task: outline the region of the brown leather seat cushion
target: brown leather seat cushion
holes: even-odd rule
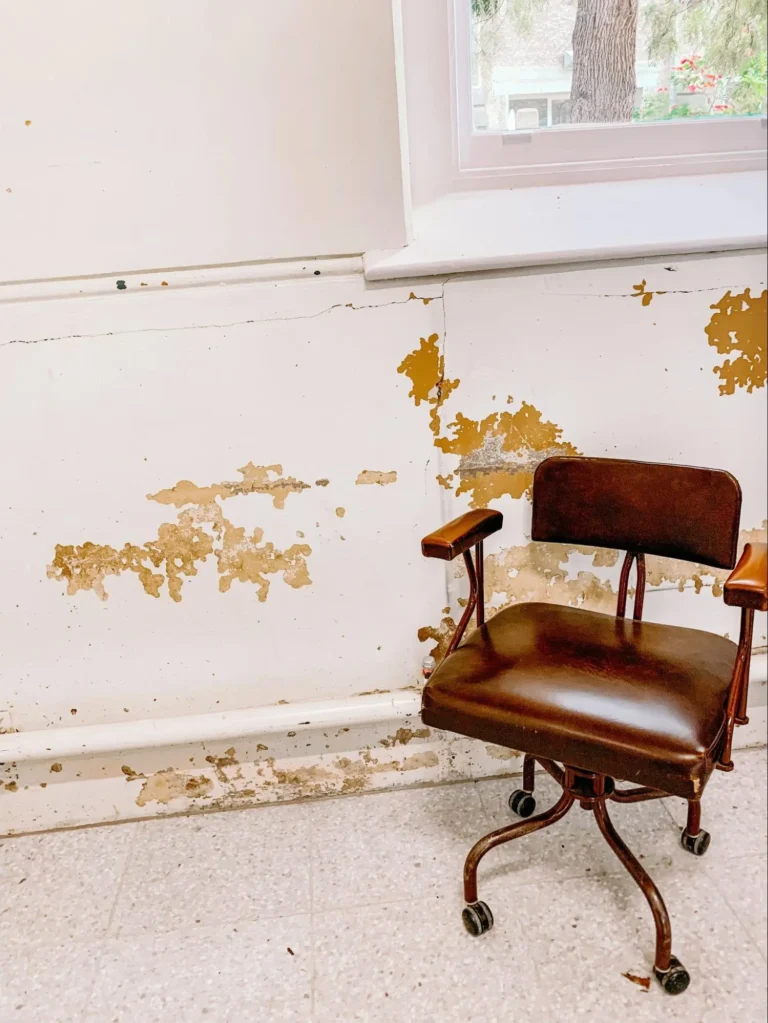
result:
[[[735,643],[707,632],[629,620],[553,604],[530,603],[515,605],[497,614],[441,663],[424,690],[422,716],[426,724],[485,740],[636,784],[654,787],[687,798],[698,796],[714,766],[724,728],[727,697],[737,649]]]

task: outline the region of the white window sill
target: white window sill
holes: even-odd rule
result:
[[[364,257],[365,277],[372,281],[508,268],[764,247],[768,240],[765,170],[743,172],[488,191],[470,191],[450,194],[414,212],[414,241],[403,249],[367,252]]]

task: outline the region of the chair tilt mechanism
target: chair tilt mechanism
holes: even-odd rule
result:
[[[470,511],[422,540],[423,555],[449,561],[463,554],[470,588],[469,598],[446,655],[423,689],[422,717],[425,724],[525,752],[522,787],[510,796],[510,809],[522,819],[481,838],[469,852],[464,869],[464,925],[473,936],[489,931],[494,922],[489,906],[478,900],[477,873],[480,860],[494,847],[554,824],[577,803],[593,813],[602,836],[642,890],[657,927],[654,972],[665,991],[677,995],[688,987],[690,975],[672,953],[670,921],[663,899],[649,875],[617,833],[608,814],[608,801],[633,802],[673,795],[688,800],[687,824],[681,835],[682,848],[699,857],[707,851],[711,836],[701,828],[701,799],[712,770],[730,771],[734,726],[746,723],[748,683],[754,612],[767,608],[766,544],[747,544],[736,565],[741,499],[740,485],[729,473],[719,470],[598,458],[552,457],[538,464],[533,483],[532,540],[625,549],[615,617],[578,608],[542,603],[515,604],[484,621],[483,540],[501,528],[503,515],[493,510]],[[705,631],[642,622],[646,553],[733,570],[724,586],[724,603],[742,608],[739,644]],[[534,771],[537,763],[563,787],[555,806],[535,816]],[[625,617],[632,563],[637,565],[632,619]],[[461,642],[474,611],[478,628]],[[618,787],[617,778],[633,787]]]

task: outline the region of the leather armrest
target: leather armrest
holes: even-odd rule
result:
[[[456,557],[501,528],[504,516],[498,511],[486,509],[479,509],[468,512],[453,520],[427,536],[422,541],[422,552],[424,556],[446,560],[452,560]]]
[[[747,543],[740,559],[724,586],[724,600],[726,604],[762,611],[768,610],[768,545],[763,543]]]

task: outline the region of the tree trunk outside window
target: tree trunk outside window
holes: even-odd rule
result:
[[[578,0],[577,12],[572,40],[573,60],[570,121],[576,123],[628,122],[632,117],[636,84],[635,68],[638,0]]]

